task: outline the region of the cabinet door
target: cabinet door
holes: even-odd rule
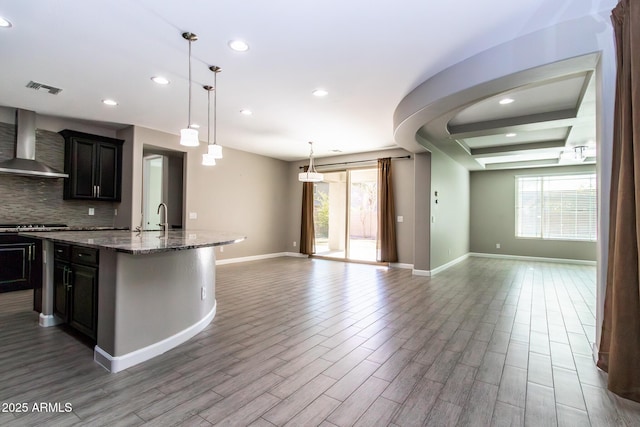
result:
[[[97,333],[97,295],[98,273],[97,268],[74,264],[72,264],[72,275],[70,291],[69,306],[69,325],[86,335],[95,340]]]
[[[56,261],[54,264],[54,276],[53,280],[54,284],[54,303],[53,310],[54,314],[65,322],[68,322],[68,286],[70,279],[71,271],[68,263]]]
[[[97,158],[96,185],[98,186],[97,197],[102,200],[119,200],[118,178],[120,175],[118,161],[119,156],[118,152],[121,147],[110,144],[105,144],[101,143],[97,145]]]
[[[0,292],[4,292],[27,289],[34,287],[31,283],[31,266],[32,256],[34,248],[32,243],[15,242],[9,243],[0,243]]]
[[[71,193],[67,197],[79,199],[90,199],[95,197],[95,180],[96,144],[92,141],[88,141],[80,139],[73,139],[71,150],[71,165],[72,171],[69,176],[71,187],[70,189]]]

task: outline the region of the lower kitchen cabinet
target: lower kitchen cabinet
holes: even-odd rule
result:
[[[98,251],[93,248],[60,244],[54,244],[54,314],[72,329],[95,341],[97,333],[98,274]]]
[[[42,259],[41,252],[42,245],[39,240],[17,235],[17,233],[0,233],[0,292],[6,292],[29,289],[34,289],[41,292],[42,284]]]

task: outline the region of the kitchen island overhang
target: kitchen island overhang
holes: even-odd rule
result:
[[[215,317],[216,310],[215,287],[215,247],[240,242],[246,237],[236,233],[195,230],[173,230],[168,232],[154,231],[134,232],[122,231],[23,233],[43,240],[44,277],[41,326],[51,326],[59,324],[61,320],[53,315],[54,287],[54,244],[58,243],[99,249],[97,320],[97,331],[94,359],[111,372],[117,372],[157,356],[183,343],[204,329]]]

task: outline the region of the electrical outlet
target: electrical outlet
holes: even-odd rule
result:
[[[197,219],[197,212],[189,212],[189,219]]]
[[[201,287],[201,300],[205,300],[206,298],[206,289],[205,287]]]
[[[92,216],[95,215],[95,209],[93,208],[89,208],[88,211],[88,215]]]
[[[501,244],[500,243],[496,243],[496,249],[500,249],[501,248]]]
[[[403,216],[397,216],[397,221],[398,223],[402,223],[404,219]]]
[[[297,242],[295,241],[293,241],[293,247],[296,247],[297,246]]]
[[[224,246],[220,246],[220,252],[224,252]]]
[[[117,216],[118,214],[118,210],[116,207],[114,210],[114,216]]]

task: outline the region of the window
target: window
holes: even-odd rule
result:
[[[597,222],[596,177],[594,173],[574,175],[526,176],[516,177],[516,237],[529,238],[595,241],[597,237]]]

